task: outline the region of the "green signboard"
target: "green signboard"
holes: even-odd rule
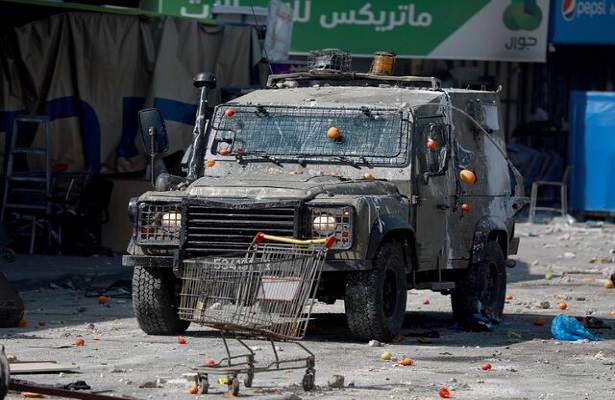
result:
[[[295,0],[283,2],[293,8],[293,25],[290,52],[294,54],[305,54],[314,49],[333,48],[347,49],[357,56],[363,55],[370,56],[379,51],[394,52],[399,57],[442,59],[465,59],[544,62],[546,58],[549,0],[389,0],[385,1],[345,0]],[[164,14],[205,19],[212,18],[212,9],[214,5],[241,7],[249,13],[250,7],[268,7],[268,0],[151,0],[156,8],[148,8]]]

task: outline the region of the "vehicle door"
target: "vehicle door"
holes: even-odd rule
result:
[[[451,185],[450,160],[451,155],[450,132],[450,126],[446,124],[442,117],[418,118],[414,137],[415,155],[415,225],[421,271],[440,268],[446,265],[449,228],[449,217],[455,202]]]

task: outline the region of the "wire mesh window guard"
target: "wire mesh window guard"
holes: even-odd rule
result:
[[[409,123],[402,110],[396,109],[369,109],[365,107],[332,109],[328,108],[302,108],[278,106],[235,106],[232,107],[232,113],[226,112],[230,106],[217,107],[212,126],[214,136],[212,150],[214,154],[231,154],[246,160],[271,157],[278,159],[306,159],[311,161],[334,162],[353,162],[377,165],[389,165],[398,166],[407,164],[409,153],[408,149],[410,140]],[[327,133],[332,128],[336,128],[339,133],[338,137],[333,137]]]

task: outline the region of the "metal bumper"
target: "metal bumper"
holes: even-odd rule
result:
[[[122,265],[129,267],[141,266],[150,267],[166,267],[170,268],[173,267],[174,256],[157,256],[135,255],[122,255]]]

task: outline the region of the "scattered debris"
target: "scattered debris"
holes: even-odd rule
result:
[[[344,376],[342,375],[334,375],[329,378],[328,382],[328,386],[332,388],[343,388],[344,386]]]
[[[8,390],[21,392],[22,397],[45,397],[42,395],[47,395],[68,398],[75,398],[87,400],[135,400],[134,397],[111,394],[108,395],[84,390],[78,391],[75,388],[59,387],[48,385],[39,384],[27,381],[11,379]],[[82,381],[78,381],[74,383],[76,387],[78,382],[83,382],[78,385],[80,388],[90,387]],[[31,394],[24,396],[24,393]]]
[[[605,323],[602,319],[594,317],[589,316],[585,316],[585,327],[589,329],[611,329],[611,326],[605,324]]]
[[[426,330],[428,331],[414,332],[410,332],[405,335],[408,336],[415,337],[430,338],[439,338],[440,336],[439,332],[435,330]]]
[[[22,374],[43,373],[62,372],[75,372],[80,368],[73,364],[60,364],[55,361],[23,361],[15,360],[9,362],[11,374],[13,375]]]
[[[410,358],[404,355],[395,360],[395,364],[397,365],[406,366],[410,366],[414,365],[414,361]]]
[[[555,339],[560,340],[573,341],[585,339],[594,341],[595,340],[603,340],[596,337],[585,329],[581,323],[575,317],[571,317],[564,314],[558,314],[553,320],[551,326],[551,331]]]
[[[478,332],[493,331],[495,328],[493,321],[479,313],[475,313],[465,318],[461,323],[457,323],[453,324],[453,329],[460,330]]]

